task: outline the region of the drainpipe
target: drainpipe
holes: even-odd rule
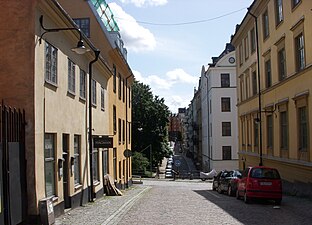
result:
[[[93,148],[92,129],[92,65],[98,60],[100,52],[100,51],[96,49],[94,50],[95,58],[95,59],[90,62],[89,65],[89,156],[90,174],[90,181],[89,198],[89,202],[93,202],[94,197],[93,188],[93,173],[92,166],[93,168],[92,155]]]

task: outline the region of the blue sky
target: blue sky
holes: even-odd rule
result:
[[[202,66],[211,62],[211,57],[218,56],[224,49],[226,43],[230,41],[231,34],[234,34],[236,24],[240,24],[247,11],[247,7],[251,6],[252,0],[194,0],[190,1],[184,0],[121,0],[115,1],[107,0],[118,24],[123,41],[128,51],[128,62],[137,80],[149,85],[154,95],[157,95],[165,99],[165,103],[173,113],[177,113],[179,108],[188,106],[194,95],[194,88],[197,88]]]

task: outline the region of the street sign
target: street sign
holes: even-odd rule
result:
[[[112,148],[113,146],[113,138],[108,136],[93,136],[93,140],[94,148]]]
[[[175,160],[174,164],[175,164],[176,167],[180,167],[181,163],[181,161],[179,160]]]
[[[126,158],[128,158],[132,156],[132,151],[129,149],[125,149],[123,153]]]

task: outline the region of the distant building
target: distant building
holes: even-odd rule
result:
[[[238,169],[237,139],[238,135],[237,122],[236,97],[236,64],[234,47],[230,44],[227,44],[225,50],[221,53],[219,57],[213,57],[211,62],[207,67],[203,66],[202,68],[201,81],[201,113],[202,121],[201,125],[202,129],[201,134],[202,164],[203,170],[209,171],[214,168],[218,171],[225,169]]]

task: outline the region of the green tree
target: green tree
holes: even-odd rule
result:
[[[132,87],[132,151],[142,152],[143,155],[149,159],[150,159],[151,148],[147,148],[147,146],[152,145],[152,160],[153,166],[157,166],[161,161],[164,157],[168,157],[170,153],[170,149],[168,145],[168,134],[167,127],[169,120],[168,120],[170,113],[168,106],[166,106],[163,98],[159,98],[159,96],[154,96],[149,86],[145,84],[135,81]]]
[[[148,159],[141,154],[143,153],[138,152],[134,152],[132,156],[132,170],[134,174],[145,174],[146,170],[147,166],[148,168],[149,163]]]

